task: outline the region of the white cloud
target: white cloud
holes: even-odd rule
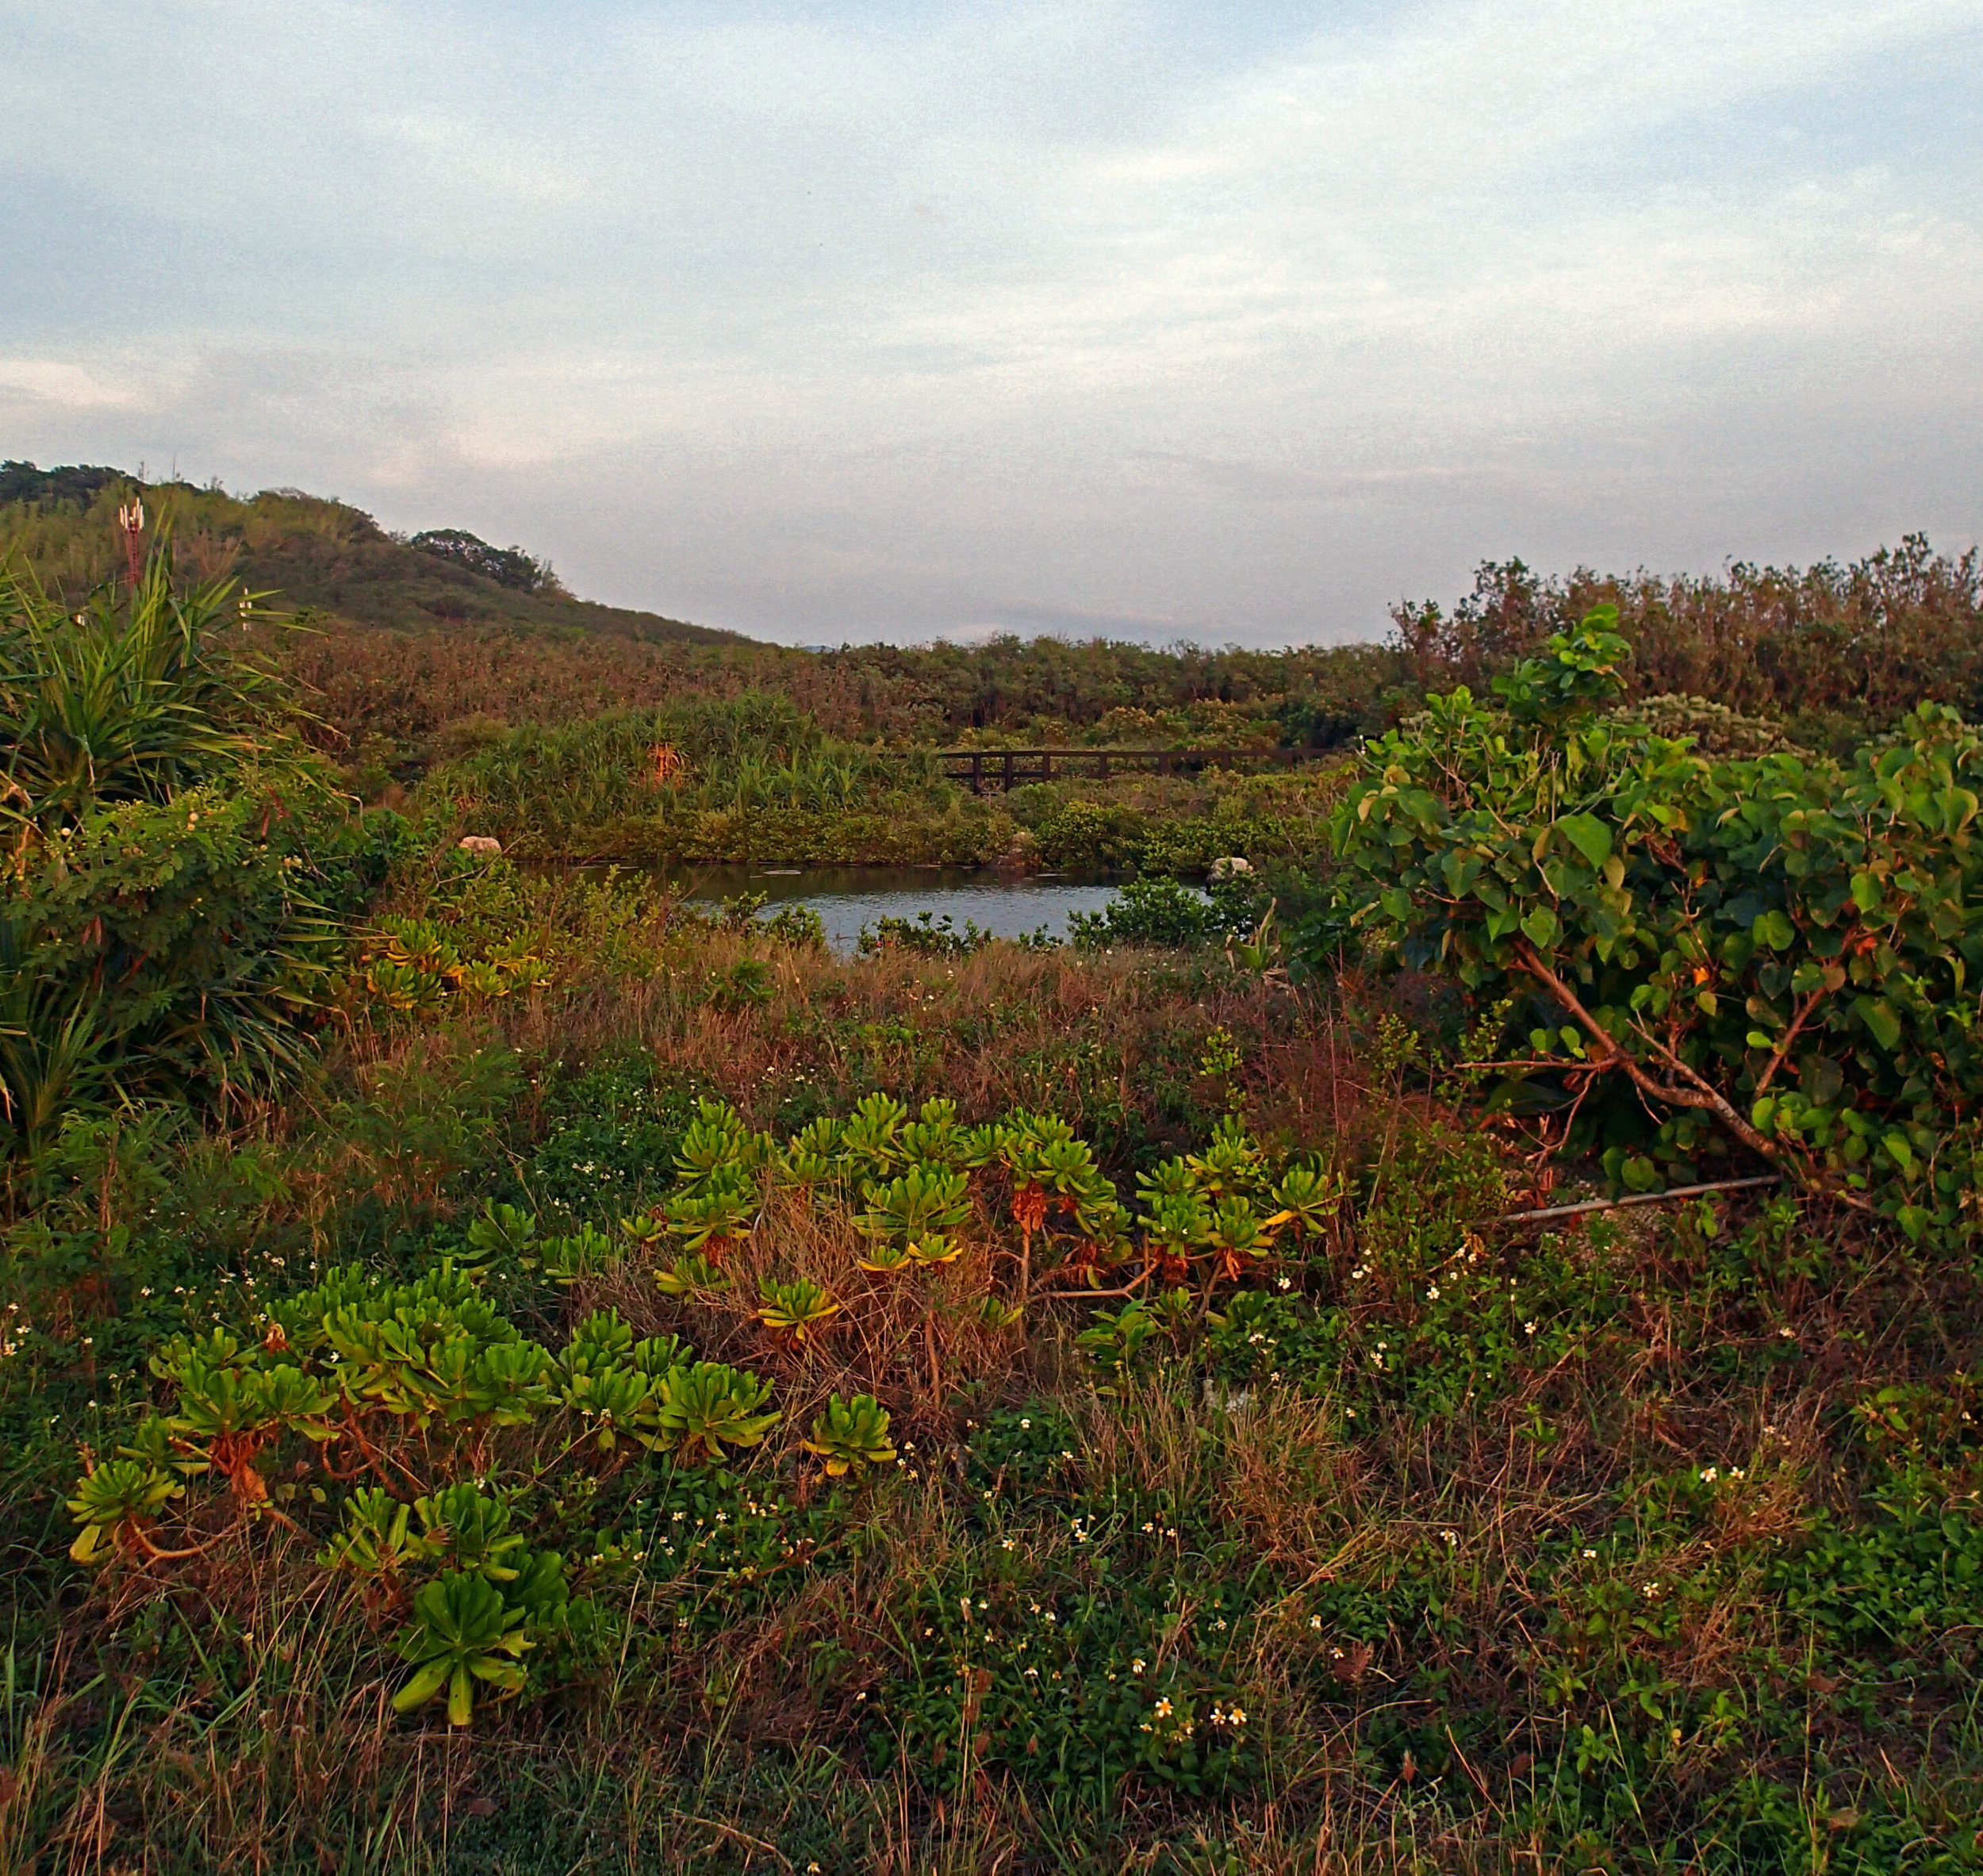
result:
[[[68,411],[129,408],[140,401],[128,389],[104,382],[77,364],[58,359],[0,357],[0,393],[12,392],[37,403]]]

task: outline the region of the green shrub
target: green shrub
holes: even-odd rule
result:
[[[1245,874],[1213,880],[1202,895],[1171,877],[1154,874],[1129,881],[1099,912],[1069,914],[1070,942],[1083,948],[1098,949],[1121,945],[1153,945],[1190,947],[1213,944],[1252,930],[1264,908],[1258,890]]]
[[[1459,689],[1372,746],[1334,825],[1345,894],[1362,928],[1386,957],[1453,973],[1482,1006],[1512,997],[1528,1013],[1505,1072],[1578,1099],[1618,1178],[1644,1187],[1663,1161],[1682,1178],[1739,1144],[1804,1184],[1895,1218],[1908,1232],[1968,1234],[1977,1140],[1969,1112],[1983,1091],[1983,1064],[1966,988],[1983,968],[1983,854],[1976,826],[1983,741],[1947,708],[1926,708],[1846,764],[1782,753],[1717,761],[1599,710],[1618,691],[1623,646],[1602,612],[1500,680],[1492,708]],[[1657,1118],[1649,1139],[1634,1117],[1647,1107]]]
[[[247,606],[228,581],[175,591],[167,548],[157,547],[127,593],[105,586],[71,616],[16,576],[0,585],[0,740],[8,752],[1,819],[13,824],[14,856],[0,918],[0,1145],[42,1145],[64,1112],[109,1099],[263,1088],[301,1060],[308,1022],[323,999],[336,939],[330,914],[352,908],[405,834],[396,819],[348,824],[323,770],[286,731],[284,704],[263,669],[228,650],[221,635]]]

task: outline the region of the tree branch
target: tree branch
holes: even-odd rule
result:
[[[1713,1112],[1743,1145],[1790,1174],[1804,1188],[1870,1214],[1876,1209],[1867,1199],[1814,1176],[1750,1124],[1710,1083],[1643,1026],[1634,1023],[1634,1030],[1688,1086],[1660,1080],[1598,1023],[1565,980],[1548,966],[1526,938],[1517,938],[1513,946],[1520,967],[1544,986],[1588,1033],[1599,1068],[1621,1068],[1642,1095],[1663,1103]]]
[[[1808,994],[1759,1078],[1756,1091],[1759,1096],[1764,1093],[1786,1057],[1805,1023],[1828,992],[1823,986]]]

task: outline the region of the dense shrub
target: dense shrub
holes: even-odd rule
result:
[[[1974,548],[1955,558],[1933,551],[1924,536],[1913,535],[1848,566],[1826,560],[1800,570],[1736,563],[1722,577],[1602,576],[1583,568],[1560,580],[1542,577],[1518,561],[1482,565],[1473,593],[1448,612],[1429,601],[1394,608],[1395,643],[1417,689],[1483,685],[1599,606],[1609,606],[1632,654],[1625,681],[1635,700],[1676,696],[1712,698],[1719,707],[1778,720],[1796,741],[1847,753],[1870,733],[1889,730],[1922,700],[1951,704],[1973,717],[1983,714],[1983,564]]]
[[[1908,1231],[1968,1233],[1983,1072],[1969,986],[1983,966],[1983,853],[1975,837],[1983,742],[1951,709],[1928,705],[1845,762],[1787,753],[1716,759],[1599,708],[1617,692],[1625,646],[1602,610],[1496,684],[1491,706],[1459,689],[1373,746],[1335,824],[1347,895],[1372,941],[1401,962],[1451,973],[1519,1039],[1503,1068],[1513,1080],[1562,1090],[1628,1184],[1654,1184],[1659,1161],[1684,1176],[1737,1145],[1783,1168],[1808,1188],[1889,1213]]]
[[[1212,879],[1202,893],[1161,873],[1129,880],[1099,912],[1069,914],[1069,938],[1078,946],[1095,948],[1118,945],[1196,946],[1220,942],[1254,928],[1265,908],[1265,896],[1249,873],[1234,872]]]
[[[176,591],[167,551],[155,551],[128,593],[103,587],[71,617],[18,576],[0,590],[0,736],[8,754],[2,819],[12,828],[12,864],[0,910],[0,1137],[10,1145],[44,1140],[67,1110],[109,1097],[263,1085],[296,1061],[332,958],[333,915],[350,911],[378,879],[401,831],[395,816],[349,822],[324,772],[286,731],[285,704],[265,670],[228,648],[221,635],[247,608],[228,580]]]

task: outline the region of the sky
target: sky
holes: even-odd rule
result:
[[[454,525],[548,556],[580,594],[802,644],[1023,631],[1269,646],[1381,636],[1394,600],[1458,596],[1482,558],[1679,572],[1858,556],[1913,530],[1958,550],[1983,532],[1983,0],[1223,0],[1223,4],[806,0],[759,5],[635,1],[0,0],[0,455],[337,495],[399,530]]]

